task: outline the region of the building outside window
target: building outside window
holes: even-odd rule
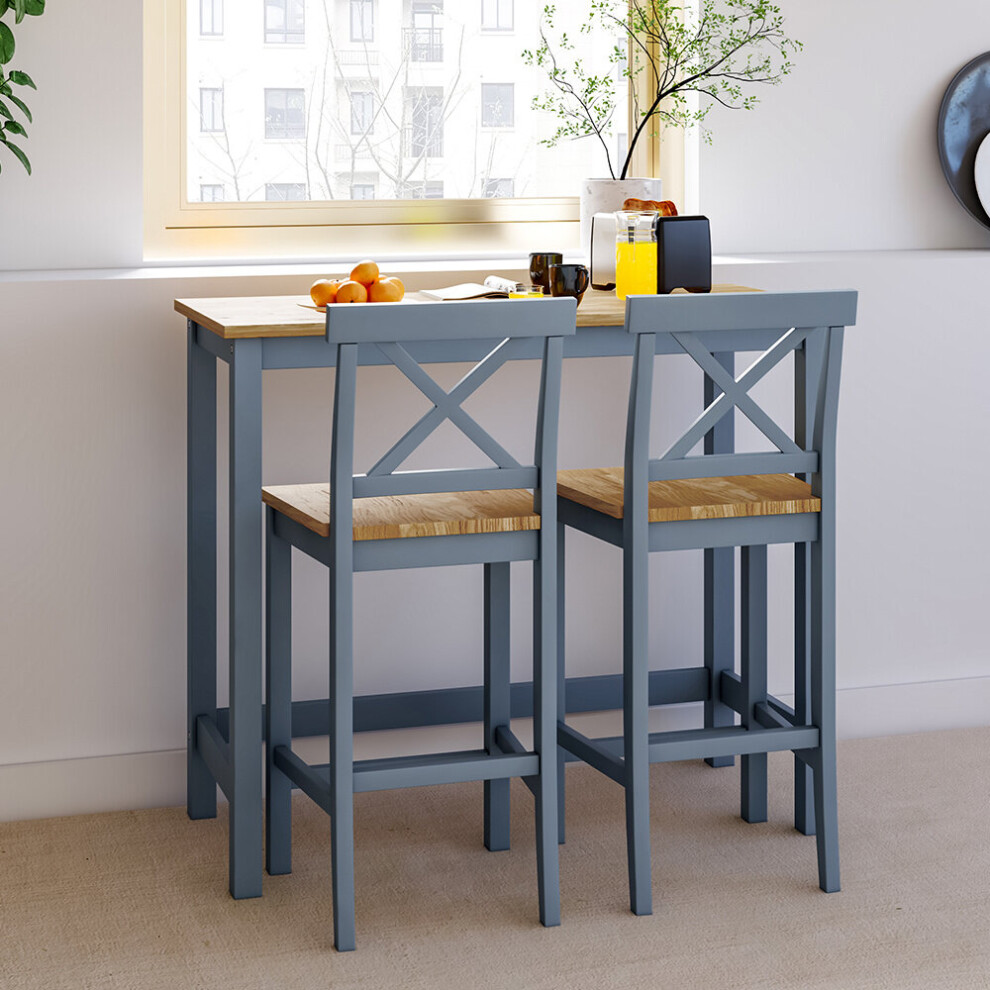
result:
[[[224,188],[222,184],[200,184],[200,202],[223,202],[225,198],[224,195]]]
[[[271,202],[308,201],[308,191],[305,183],[265,183],[265,200]]]
[[[406,89],[407,113],[411,122],[410,153],[415,156],[442,157],[444,153],[443,129],[444,96],[442,87],[412,87]]]
[[[265,0],[265,42],[269,44],[305,44],[305,0]]]
[[[350,41],[355,42],[374,42],[374,0],[350,0]]]
[[[514,83],[500,84],[483,83],[481,87],[482,99],[482,126],[490,128],[506,128],[514,126]]]
[[[292,89],[274,88],[265,90],[265,138],[270,139],[301,139],[306,137],[305,103],[305,93],[303,89]]]
[[[406,31],[406,44],[412,62],[443,62],[443,5],[442,0],[414,0],[411,13],[412,27]]]
[[[371,200],[375,199],[375,188],[374,184],[368,183],[351,184],[351,200]]]
[[[215,133],[224,131],[223,110],[223,88],[200,88],[200,130],[204,133]]]
[[[514,196],[514,179],[510,178],[490,178],[485,180],[482,194],[484,198],[510,198]]]
[[[427,181],[408,183],[406,191],[409,199],[442,199],[444,195],[444,184],[442,180],[428,180]]]
[[[350,131],[352,135],[363,135],[372,133],[374,120],[374,93],[365,91],[355,91],[350,93],[350,108],[351,112]]]
[[[223,34],[223,0],[200,0],[200,36],[219,36]]]
[[[512,31],[514,27],[514,0],[481,0],[482,9],[481,20],[482,31]]]

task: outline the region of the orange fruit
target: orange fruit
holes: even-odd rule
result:
[[[361,283],[367,287],[378,279],[380,274],[379,266],[373,260],[365,259],[358,263],[352,270],[350,274],[351,280]]]
[[[370,302],[400,302],[404,296],[404,285],[399,279],[392,277],[383,277],[370,285],[368,289],[368,298]]]
[[[315,305],[320,306],[332,304],[335,300],[341,280],[336,280],[320,279],[313,283],[310,290],[311,297]]]
[[[368,291],[364,285],[354,280],[350,280],[342,283],[339,287],[336,296],[336,303],[363,303],[368,301]]]

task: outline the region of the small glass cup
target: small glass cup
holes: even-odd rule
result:
[[[512,299],[544,298],[544,289],[542,285],[537,285],[526,283],[517,283],[513,289],[509,291],[508,297]]]

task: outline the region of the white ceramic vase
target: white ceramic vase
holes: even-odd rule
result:
[[[590,257],[591,218],[595,213],[606,212],[614,212],[621,209],[625,199],[632,198],[661,201],[661,180],[656,178],[638,178],[610,179],[585,179],[581,185],[580,208],[580,237],[581,249],[585,256]]]

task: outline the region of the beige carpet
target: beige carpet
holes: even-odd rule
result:
[[[621,791],[585,766],[569,769],[569,839],[561,854],[564,926],[546,931],[537,924],[531,801],[523,787],[514,784],[513,851],[490,855],[480,845],[481,785],[467,785],[362,795],[357,798],[358,951],[340,955],[331,950],[328,823],[303,797],[296,804],[295,874],[266,880],[263,899],[234,903],[226,893],[226,819],[190,823],[181,808],[0,825],[0,988],[76,988],[286,990],[293,988],[507,988],[537,990],[620,988],[924,988],[928,990],[990,988],[990,728],[849,742],[840,745],[842,892],[827,896],[817,889],[814,840],[792,831],[790,757],[771,757],[771,823],[749,826],[737,818],[737,772],[690,763],[653,767],[654,916],[640,919],[628,914]]]

